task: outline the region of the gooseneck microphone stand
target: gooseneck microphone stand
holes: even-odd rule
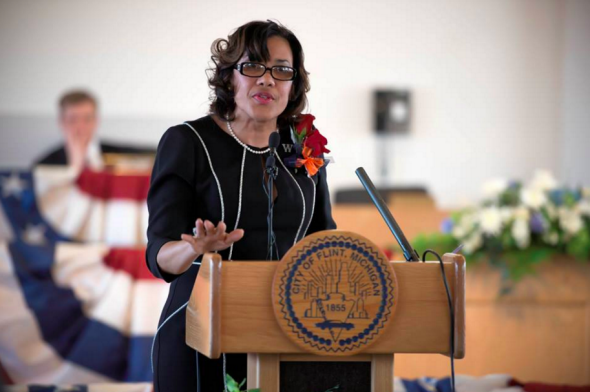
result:
[[[280,136],[276,131],[270,134],[269,140],[270,154],[266,160],[266,173],[268,178],[267,185],[268,207],[268,215],[267,219],[268,231],[268,241],[267,260],[273,260],[273,251],[276,247],[276,240],[273,229],[273,210],[274,206],[273,195],[273,184],[277,177],[278,173],[278,168],[276,164],[275,152],[280,142]],[[277,249],[277,258],[279,257]]]

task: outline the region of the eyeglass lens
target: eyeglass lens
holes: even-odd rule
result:
[[[245,76],[254,77],[260,77],[265,73],[266,69],[264,65],[256,63],[243,63],[241,67],[242,72]],[[278,80],[289,80],[293,79],[294,73],[294,69],[290,67],[276,66],[271,67],[271,73],[272,77]]]

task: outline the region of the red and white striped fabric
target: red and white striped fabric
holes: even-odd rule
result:
[[[132,246],[145,245],[147,241],[146,233],[148,220],[148,214],[146,202],[150,179],[149,174],[141,175],[124,175],[101,171],[101,172],[84,169],[80,174],[68,166],[47,166],[41,165],[36,167],[33,173],[36,199],[41,215],[60,234],[79,241],[88,242],[101,242],[114,246]]]
[[[70,384],[105,383],[117,381],[151,381],[151,374],[149,353],[152,338],[157,328],[158,319],[168,293],[168,284],[153,277],[145,264],[144,249],[115,249],[102,245],[58,243],[53,247],[34,247],[20,243],[0,242],[0,349],[1,363],[11,382],[17,384],[49,383],[54,384]]]
[[[151,383],[132,383],[118,384],[96,383],[98,384],[80,385],[65,385],[55,386],[44,385],[26,386],[26,385],[6,387],[3,391],[6,392],[152,392],[153,390]]]
[[[132,249],[111,249],[103,245],[97,245],[61,243],[56,247],[55,262],[52,271],[53,279],[57,286],[73,290],[76,298],[82,301],[85,315],[89,318],[100,321],[127,336],[144,335],[154,335],[158,322],[159,312],[163,307],[168,291],[168,285],[152,276],[145,264],[144,251]]]

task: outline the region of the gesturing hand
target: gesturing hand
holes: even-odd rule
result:
[[[235,242],[239,241],[244,236],[244,229],[237,229],[229,233],[226,233],[226,226],[224,222],[219,222],[217,227],[211,222],[207,220],[203,222],[200,218],[195,221],[196,234],[193,236],[186,234],[181,235],[182,240],[189,243],[197,254],[201,255],[208,252],[218,251],[223,250],[229,247]]]

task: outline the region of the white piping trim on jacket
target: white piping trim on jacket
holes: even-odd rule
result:
[[[242,200],[243,178],[244,173],[245,161],[247,149],[245,148],[244,147],[241,167],[240,176],[239,195],[238,208],[236,220],[234,228],[235,231],[238,227],[239,221],[241,214]],[[232,258],[233,249],[234,243],[232,243],[229,253],[228,260],[231,260]]]
[[[220,183],[216,174],[213,167],[209,152],[203,140],[197,131],[189,124],[185,122],[184,124],[191,128],[195,134],[196,134],[204,148],[208,161],[211,170],[217,184],[219,194],[221,203],[221,220],[224,221],[225,215],[224,201]]]

